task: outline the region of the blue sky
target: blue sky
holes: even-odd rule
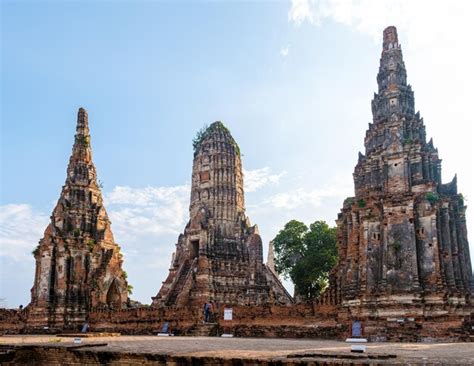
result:
[[[274,2],[166,2],[140,1],[118,2],[3,1],[1,11],[1,128],[0,295],[9,307],[28,303],[35,265],[31,252],[40,238],[63,185],[73,140],[77,108],[88,109],[95,162],[115,237],[125,253],[125,268],[135,289],[133,297],[148,304],[165,278],[176,239],[188,218],[187,212],[192,159],[192,138],[203,125],[221,119],[230,129],[241,148],[245,172],[247,212],[252,222],[258,224],[266,246],[287,221],[294,218],[308,223],[321,218],[333,224],[344,198],[353,194],[352,173],[371,116],[370,101],[375,90],[383,27],[394,24],[398,27],[410,82],[415,90],[416,106],[424,117],[428,136],[432,136],[443,160],[443,179],[448,182],[457,171],[460,189],[469,198],[474,197],[472,116],[465,112],[473,98],[472,52],[468,47],[470,1],[455,1],[449,6],[440,1],[318,1],[297,0]],[[468,209],[468,229],[472,239],[474,214]]]

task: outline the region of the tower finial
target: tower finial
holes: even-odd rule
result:
[[[385,28],[383,32],[383,51],[388,50],[394,48],[398,48],[398,39],[397,28],[394,26],[390,26],[386,28]]]
[[[89,134],[88,121],[88,115],[87,111],[83,108],[82,107],[78,109],[77,118],[77,123],[76,130],[77,134],[87,135]]]

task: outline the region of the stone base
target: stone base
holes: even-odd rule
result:
[[[223,308],[217,308],[214,314],[217,323],[211,324],[203,324],[203,317],[201,308],[179,307],[153,308],[145,307],[114,311],[94,311],[88,314],[90,331],[85,335],[72,330],[73,335],[80,337],[98,333],[133,335],[155,335],[160,332],[164,323],[168,322],[172,333],[176,335],[201,336],[218,336],[227,333],[240,337],[309,338],[332,339],[344,340],[351,337],[350,329],[354,320],[360,321],[362,326],[362,336],[371,341],[410,341],[414,342],[427,341],[471,341],[474,334],[474,308],[469,305],[456,305],[414,302],[401,304],[394,301],[389,306],[389,300],[385,299],[376,303],[360,302],[358,306],[346,303],[342,306],[331,306],[312,303],[287,306],[268,305],[264,306],[233,306],[233,319],[231,323],[223,320]],[[11,334],[30,333],[56,334],[67,330],[63,328],[32,328],[30,321],[17,311],[12,310],[3,312],[3,317],[0,321],[0,332],[7,332]]]
[[[121,333],[101,332],[95,332],[91,333],[62,333],[57,335],[58,337],[85,338],[106,337],[117,337],[121,336]]]

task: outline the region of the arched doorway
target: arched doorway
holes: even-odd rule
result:
[[[191,240],[190,243],[190,255],[191,259],[198,258],[199,254],[199,240]]]
[[[106,300],[108,306],[112,309],[120,309],[121,307],[121,297],[119,288],[116,279],[114,279],[111,284],[107,293]]]

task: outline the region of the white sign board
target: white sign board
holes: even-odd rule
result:
[[[232,308],[225,308],[224,311],[224,320],[231,321],[232,319]]]

